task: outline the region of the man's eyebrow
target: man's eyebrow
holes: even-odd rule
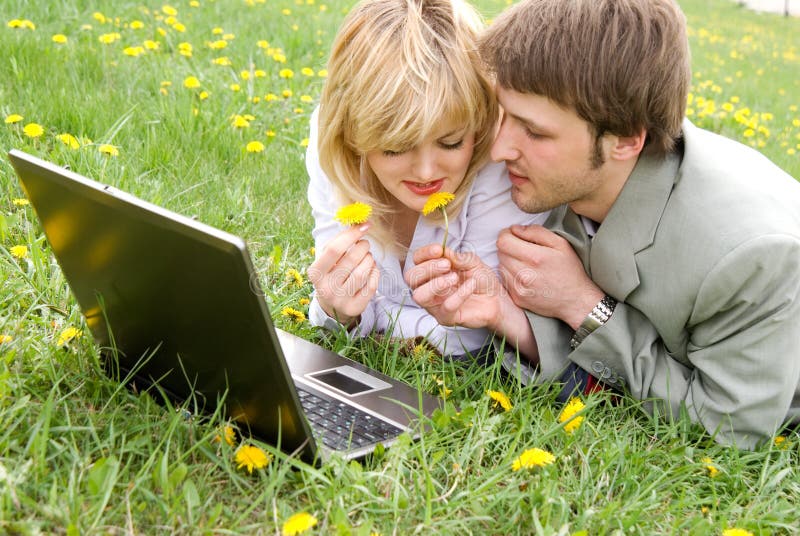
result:
[[[549,132],[549,129],[540,125],[533,120],[505,111],[505,113],[514,119],[514,120],[530,129],[545,132]]]

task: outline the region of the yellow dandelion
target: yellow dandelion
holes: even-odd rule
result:
[[[258,153],[264,151],[265,147],[263,143],[259,141],[252,141],[246,144],[246,151],[250,153]]]
[[[36,123],[29,123],[23,127],[23,131],[25,135],[31,138],[37,138],[43,135],[44,131],[43,127]]]
[[[284,98],[288,98],[292,97],[293,93],[292,90],[288,89],[284,89],[281,93]]]
[[[23,245],[16,245],[11,247],[9,251],[13,257],[20,259],[26,258],[29,252],[27,246]]]
[[[578,398],[573,396],[562,410],[558,418],[558,423],[567,423],[563,428],[566,433],[571,433],[579,428],[584,418],[583,416],[576,416],[576,414],[582,411],[587,406]]]
[[[293,268],[289,268],[286,273],[287,279],[293,282],[296,287],[301,287],[304,283],[304,279],[301,273],[297,270]]]
[[[185,77],[183,84],[185,88],[192,89],[199,88],[200,86],[200,81],[194,76],[190,76],[186,78]]]
[[[488,389],[487,394],[494,402],[494,407],[501,406],[505,411],[509,411],[513,408],[510,400],[507,395],[499,391],[489,390]]]
[[[63,44],[67,43],[68,39],[65,35],[61,34],[56,34],[52,36],[52,41],[55,43],[59,44]]]
[[[177,32],[182,33],[186,31],[186,29],[185,25],[179,22],[175,22],[172,26],[173,29]]]
[[[250,126],[250,120],[246,117],[242,115],[237,114],[233,116],[231,124],[234,128],[246,128]]]
[[[313,102],[313,98],[309,95],[302,95],[300,98],[301,101],[307,103],[311,103]]]
[[[159,49],[160,47],[160,43],[152,40],[145,40],[143,43],[145,49],[155,51]]]
[[[80,143],[76,137],[68,133],[64,133],[56,136],[57,139],[72,150],[76,150],[80,148]]]
[[[13,205],[18,206],[26,206],[30,204],[29,200],[24,198],[14,198],[12,201]]]
[[[234,429],[230,426],[225,426],[223,429],[222,435],[216,435],[213,441],[221,442],[223,438],[228,445],[233,446],[235,445],[236,433]]]
[[[430,196],[424,205],[422,211],[423,215],[428,215],[435,210],[441,209],[444,219],[445,224],[444,229],[444,235],[442,243],[442,255],[444,255],[448,234],[449,226],[448,216],[445,208],[455,197],[455,195],[449,192],[436,192]]]
[[[366,203],[356,202],[351,204],[340,207],[335,214],[335,219],[344,225],[348,226],[361,224],[367,221],[372,212],[372,207]]]
[[[753,536],[753,533],[744,529],[736,528],[729,528],[722,531],[722,536]]]
[[[65,345],[74,339],[78,338],[82,335],[82,331],[74,327],[68,327],[61,332],[58,338],[57,342],[57,346],[63,346]]]
[[[445,399],[452,393],[452,389],[447,388],[444,380],[438,377],[434,377],[435,381],[440,388],[440,394],[439,392],[441,398]]]
[[[306,317],[304,313],[293,308],[289,307],[284,307],[281,311],[281,315],[291,318],[299,323],[305,321]]]
[[[305,76],[313,76],[314,74],[314,70],[308,67],[305,67],[301,69],[301,73]]]
[[[229,87],[232,91],[237,92],[241,90],[241,86],[240,85],[236,83],[232,83]]]
[[[307,298],[300,298],[298,301],[299,305],[304,306],[306,306],[310,304],[310,300]]]
[[[119,152],[118,148],[116,146],[108,144],[101,144],[98,148],[99,152],[108,156],[118,156]]]
[[[718,475],[719,471],[713,463],[710,457],[705,457],[701,460],[710,477],[715,477]]]
[[[132,20],[129,27],[134,30],[136,30],[144,28],[144,24],[142,21],[138,20]]]
[[[776,436],[774,439],[774,445],[782,449],[786,449],[788,446],[788,442],[786,437],[784,436]]]
[[[309,138],[305,138],[300,142],[300,146],[305,148],[308,147],[309,142]]]
[[[318,70],[317,75],[318,77],[325,78],[328,76],[328,72],[327,69],[323,69],[319,71]]]
[[[19,122],[23,120],[25,118],[21,115],[17,114],[10,114],[5,118],[4,122],[7,124],[11,124]]]
[[[144,47],[140,46],[131,46],[123,49],[123,54],[133,57],[137,57],[145,53]]]
[[[447,192],[436,192],[429,197],[422,210],[424,215],[428,215],[435,210],[444,208],[455,198],[454,194]]]
[[[206,99],[209,98],[210,94],[206,91],[201,91],[198,95],[198,97],[201,101]]]
[[[254,69],[253,75],[257,78],[261,78],[266,77],[266,71],[262,69],[256,69],[255,71]]]
[[[318,522],[314,516],[305,512],[301,512],[293,515],[282,525],[282,536],[295,536],[307,531],[315,526]]]
[[[267,130],[265,133],[266,136],[271,138],[276,136],[276,132],[272,130]]]
[[[2,344],[10,342],[13,340],[13,337],[9,335],[1,334],[0,335],[0,344]]]
[[[537,448],[525,450],[513,463],[512,466],[512,471],[518,471],[521,469],[530,469],[547,465],[554,463],[556,458],[551,452]]]
[[[247,468],[248,473],[252,473],[253,469],[261,469],[267,466],[272,459],[272,456],[259,447],[251,445],[243,445],[236,450],[235,461],[238,464],[237,469]]]
[[[177,16],[178,12],[177,9],[169,5],[165,5],[163,6],[162,7],[162,12],[167,15],[170,16]]]
[[[285,78],[289,79],[294,77],[294,73],[291,69],[285,68],[286,69],[282,69],[279,71],[279,75],[281,78]]]

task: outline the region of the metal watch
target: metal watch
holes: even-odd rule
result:
[[[570,348],[573,350],[578,347],[581,343],[588,335],[607,322],[611,317],[617,304],[617,300],[606,294],[587,316],[573,335],[570,341]]]

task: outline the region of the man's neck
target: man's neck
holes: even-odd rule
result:
[[[568,205],[577,214],[593,221],[598,224],[602,224],[629,178],[637,162],[637,159],[622,161],[607,161],[599,171],[602,175],[601,182],[602,186],[585,198],[573,202]]]

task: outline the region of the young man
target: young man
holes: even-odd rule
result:
[[[482,54],[496,74],[503,119],[491,156],[507,163],[515,204],[530,213],[554,209],[544,226],[513,226],[498,237],[501,283],[474,256],[447,254],[451,266],[440,268],[441,247],[434,245],[415,252],[416,267],[408,276],[415,298],[443,323],[488,327],[515,345],[536,369],[536,379],[566,381],[564,396],[601,384],[627,392],[669,418],[678,418],[684,410],[719,441],[749,448],[772,435],[784,423],[800,419],[800,184],[754,150],[694,126],[683,117],[690,79],[690,62],[684,16],[672,0],[526,0],[509,9],[493,23],[482,44]]]

